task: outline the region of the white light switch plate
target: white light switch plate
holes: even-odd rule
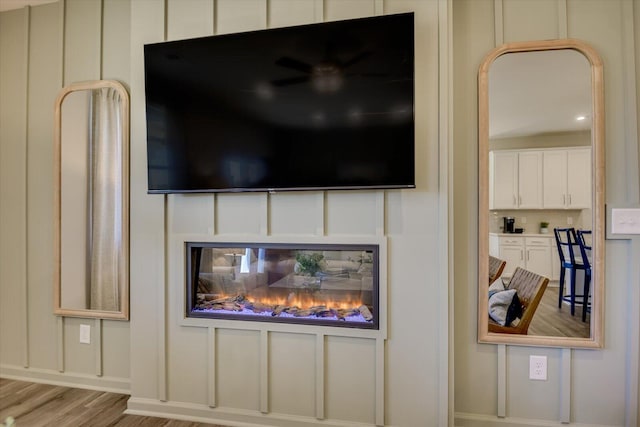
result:
[[[611,211],[611,234],[640,234],[640,209],[618,208],[613,208]]]
[[[80,343],[86,344],[90,344],[90,325],[82,324],[80,326],[80,335],[79,339]]]

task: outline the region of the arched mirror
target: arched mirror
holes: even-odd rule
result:
[[[126,320],[129,316],[129,106],[127,90],[118,82],[107,80],[76,83],[62,89],[55,102],[54,164],[54,314],[65,316],[88,317]]]
[[[478,338],[480,342],[565,347],[600,348],[603,343],[604,267],[604,130],[602,62],[596,52],[582,41],[566,40],[510,43],[495,49],[486,56],[479,70],[479,158]]]

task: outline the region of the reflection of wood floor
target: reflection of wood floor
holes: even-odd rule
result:
[[[581,318],[582,314],[582,306],[577,303],[574,317],[570,313],[570,306],[567,304],[563,304],[562,308],[558,309],[558,287],[547,287],[544,293],[540,304],[535,313],[527,334],[532,335],[557,336],[588,338],[590,335],[590,313],[587,313],[586,322],[582,322]]]
[[[129,395],[25,382],[0,378],[0,424],[10,415],[16,420],[16,427],[64,426],[121,427],[141,426],[146,427],[224,427],[216,425],[143,416],[123,415]]]

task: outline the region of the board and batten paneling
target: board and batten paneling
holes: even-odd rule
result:
[[[129,324],[125,323],[55,317],[53,313],[53,179],[53,107],[57,94],[64,84],[80,80],[100,79],[103,71],[126,83],[129,75],[129,3],[121,0],[63,0],[56,2],[2,13],[0,77],[4,85],[0,103],[17,117],[3,116],[1,128],[2,165],[0,177],[3,186],[0,206],[3,228],[1,243],[4,260],[11,261],[11,267],[0,269],[0,312],[10,317],[0,322],[0,375],[123,392],[129,391]],[[92,341],[89,345],[79,343],[79,324],[90,324]],[[70,211],[65,236],[73,244],[75,213]],[[66,257],[72,263],[83,263],[84,254]],[[68,194],[73,200],[79,200],[84,196],[69,187]],[[20,209],[20,217],[10,218]],[[84,157],[81,149],[74,155]]]
[[[144,226],[131,228],[139,245],[133,258],[146,261],[144,270],[132,271],[132,279],[140,288],[132,299],[132,392],[129,412],[149,414],[160,411],[219,422],[239,421],[287,426],[321,425],[409,425],[430,424],[441,411],[446,419],[447,401],[438,401],[439,389],[448,386],[439,382],[436,373],[440,358],[432,343],[438,339],[437,330],[424,330],[405,307],[407,299],[420,298],[431,321],[437,322],[446,309],[438,310],[437,302],[431,298],[438,277],[444,277],[436,260],[438,241],[438,96],[420,96],[416,142],[420,165],[418,189],[409,191],[309,192],[265,194],[143,195],[132,210],[135,224],[145,221]],[[184,271],[183,241],[195,239],[295,241],[333,239],[385,238],[387,223],[392,224],[394,254],[387,257],[396,270],[389,276],[390,290],[397,298],[389,298],[389,312],[398,315],[387,323],[395,331],[390,341],[374,337],[386,335],[326,330],[257,325],[245,321],[228,328],[223,321],[184,321]],[[438,6],[447,2],[358,0],[354,1],[290,0],[201,1],[182,4],[149,0],[132,2],[132,143],[136,158],[132,154],[133,188],[146,186],[144,147],[144,103],[139,94],[144,82],[138,78],[144,67],[139,59],[143,44],[203,35],[227,33],[416,10],[419,88],[433,94],[438,93]],[[148,318],[134,322],[134,313]],[[427,264],[430,275],[419,274]],[[145,242],[158,245],[151,250]]]
[[[486,426],[500,421],[501,425],[548,425],[562,422],[586,425],[621,426],[637,426],[638,400],[638,317],[637,310],[639,273],[630,260],[640,257],[637,241],[606,240],[605,319],[604,348],[600,350],[560,349],[502,346],[476,343],[476,325],[477,219],[474,212],[477,194],[477,72],[484,55],[500,43],[566,37],[581,39],[593,46],[604,60],[605,86],[607,203],[638,203],[638,128],[637,98],[629,103],[628,94],[636,91],[635,85],[640,79],[638,64],[638,48],[630,40],[629,34],[637,34],[640,2],[620,0],[604,1],[559,0],[555,1],[512,0],[460,0],[454,2],[454,118],[454,248],[456,262],[455,289],[455,423],[462,426]],[[529,360],[530,355],[546,355],[548,359],[548,380],[543,382],[528,380]]]
[[[28,131],[26,143],[27,149],[27,273],[29,366],[44,369],[56,369],[57,365],[56,360],[51,357],[50,350],[58,347],[55,318],[52,312],[52,300],[53,290],[51,282],[53,271],[53,229],[52,225],[53,209],[53,160],[52,149],[53,131],[52,106],[58,91],[61,87],[61,75],[62,29],[60,19],[60,5],[56,3],[30,9],[29,45],[28,50]]]
[[[0,302],[0,363],[15,366],[28,366],[26,288],[27,290],[27,195],[26,191],[27,183],[27,113],[28,69],[27,52],[29,41],[29,8],[0,13],[0,116]]]

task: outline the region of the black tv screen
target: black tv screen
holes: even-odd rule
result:
[[[411,188],[415,186],[414,133],[414,13],[406,13],[207,37],[144,45],[149,193],[264,191],[383,188]]]

